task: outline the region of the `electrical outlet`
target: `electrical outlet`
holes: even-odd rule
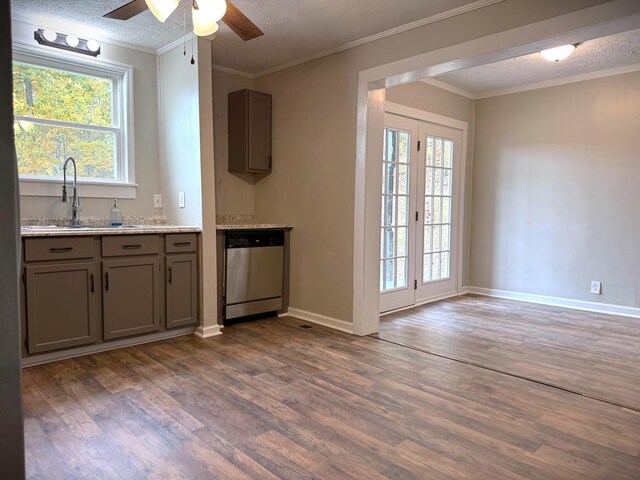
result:
[[[591,284],[591,293],[597,295],[601,295],[601,290],[602,286],[600,281],[592,281]]]
[[[153,196],[154,208],[162,208],[163,206],[162,199],[162,195],[160,194],[154,194]]]
[[[179,208],[185,208],[185,192],[179,192],[178,195],[178,202]]]

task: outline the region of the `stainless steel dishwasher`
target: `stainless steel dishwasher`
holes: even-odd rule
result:
[[[224,315],[227,320],[260,313],[282,310],[283,300],[284,260],[284,230],[242,230],[227,232],[225,240],[225,264]]]

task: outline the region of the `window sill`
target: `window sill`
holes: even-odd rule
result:
[[[78,193],[81,198],[106,198],[135,199],[137,192],[137,184],[133,183],[107,182],[96,182],[78,181]],[[21,196],[57,197],[62,195],[62,181],[58,180],[30,179],[20,178],[19,183]]]

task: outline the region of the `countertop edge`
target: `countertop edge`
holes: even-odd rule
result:
[[[282,229],[289,230],[294,228],[292,224],[278,223],[257,223],[253,224],[219,224],[215,227],[218,231],[239,230],[248,230],[271,229]]]
[[[139,228],[128,228],[124,229],[100,227],[75,230],[69,229],[64,229],[60,230],[31,228],[27,229],[21,228],[21,238],[55,237],[76,236],[108,236],[131,235],[154,234],[191,233],[202,233],[202,228],[193,226],[146,226]]]

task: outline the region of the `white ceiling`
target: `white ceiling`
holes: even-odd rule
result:
[[[222,24],[213,44],[213,56],[214,64],[252,74],[304,58],[314,56],[345,44],[426,18],[456,9],[485,5],[499,0],[234,0],[234,4],[239,8],[264,32],[265,36],[246,42],[241,41],[229,28]],[[111,40],[156,50],[180,38],[183,34],[183,16],[181,7],[162,25],[147,11],[126,22],[102,18],[104,14],[126,3],[129,0],[11,0],[13,18],[41,26],[61,29],[103,40]],[[190,29],[190,19],[187,13],[187,29]],[[190,5],[190,0],[182,0],[183,5]]]
[[[477,96],[488,96],[520,87],[554,80],[640,64],[640,29],[591,40],[580,44],[569,58],[559,62],[551,62],[544,60],[538,52],[528,55],[467,69],[457,71],[434,77],[434,79]]]

